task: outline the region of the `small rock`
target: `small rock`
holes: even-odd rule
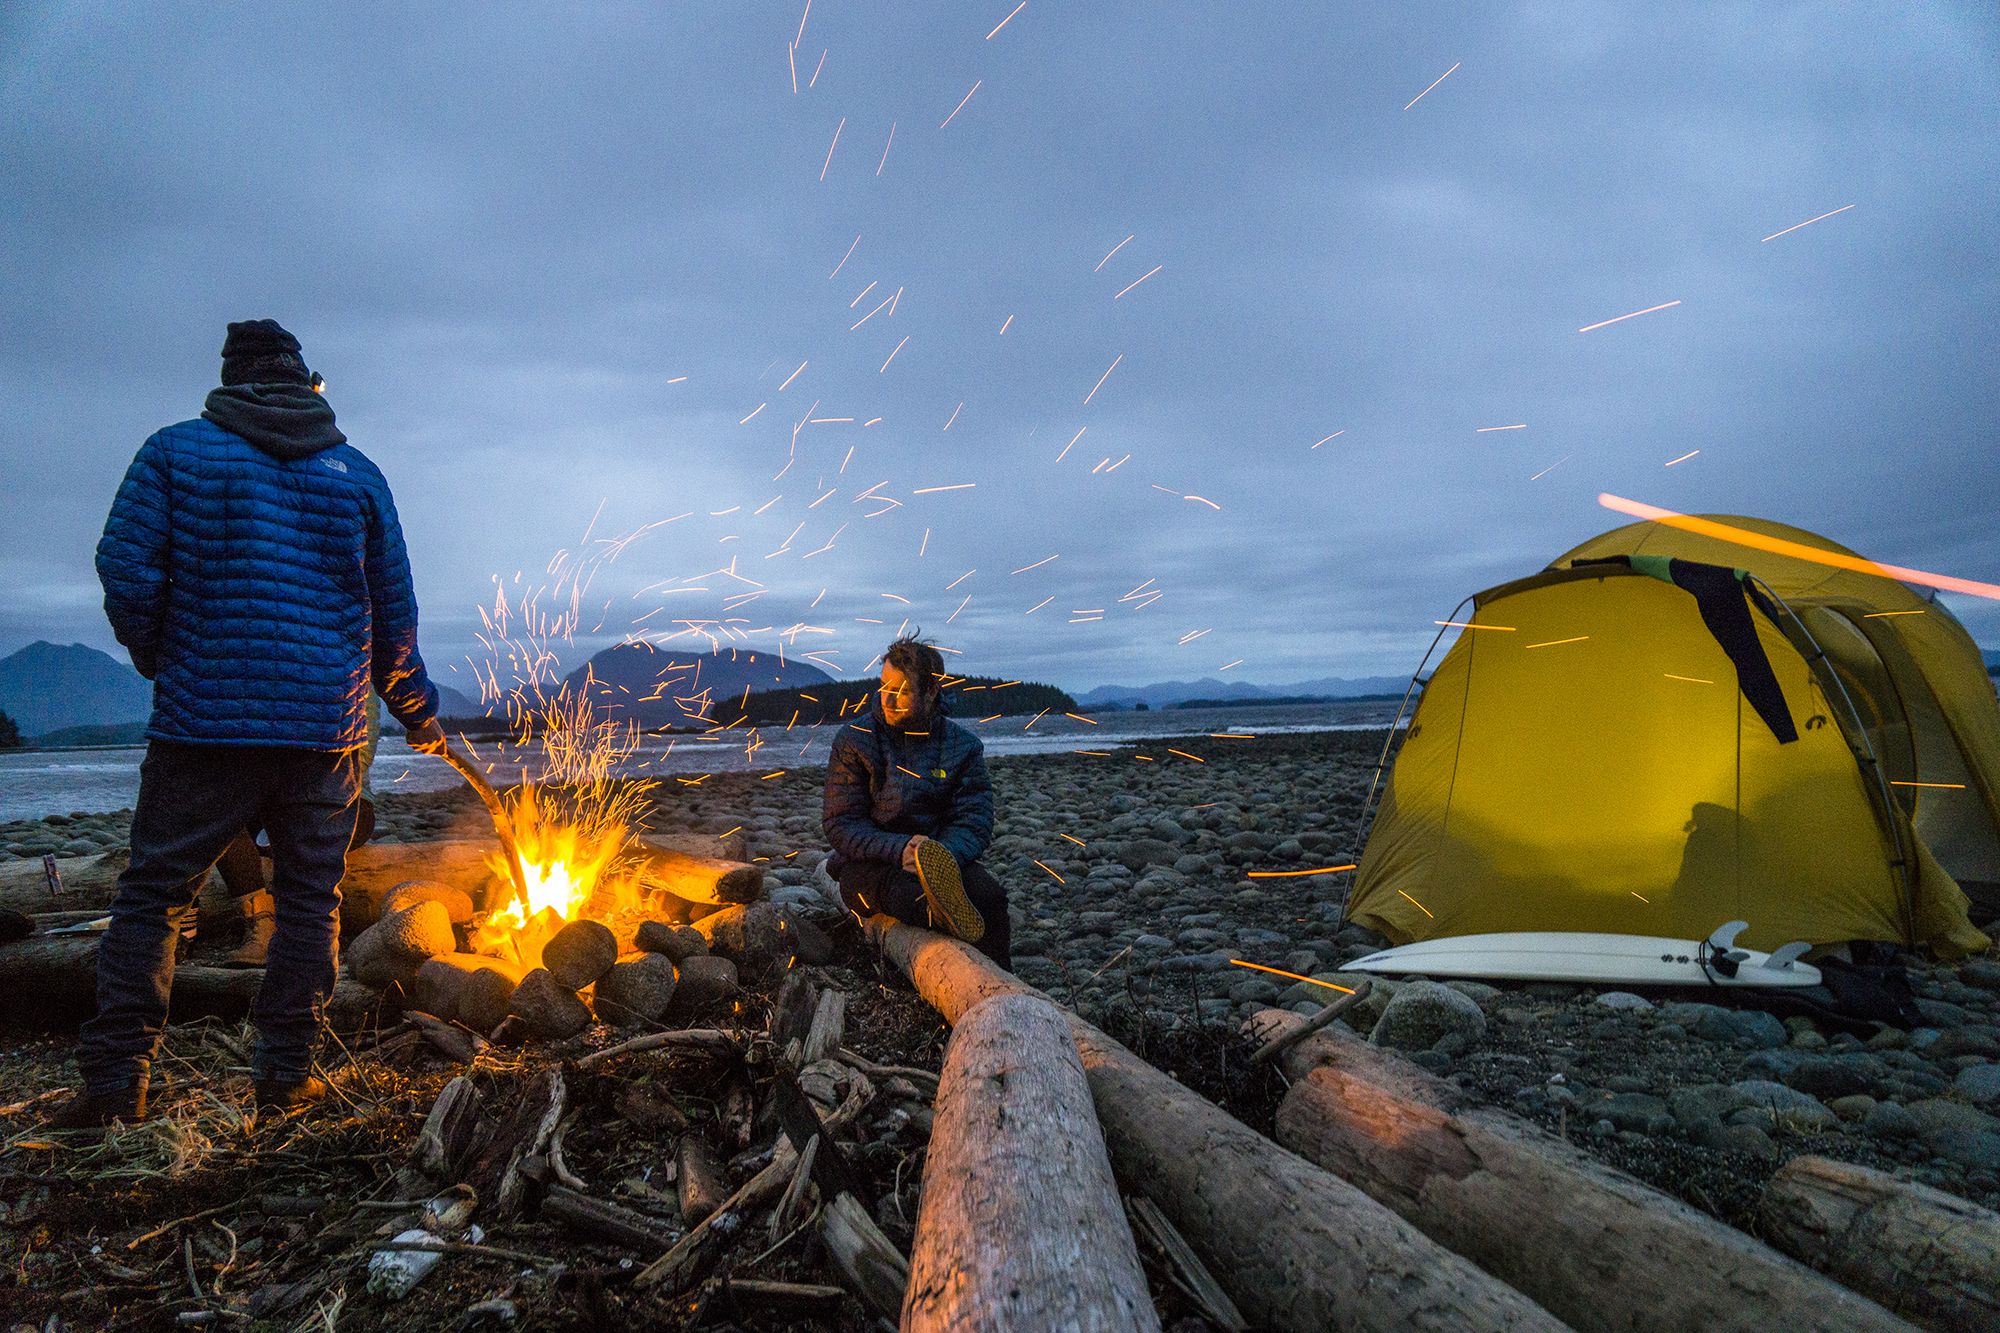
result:
[[[1271,1002],[1279,998],[1279,990],[1274,984],[1259,978],[1250,978],[1238,983],[1228,991],[1229,998],[1236,1003],[1253,1002],[1262,1004]]]
[[[2000,1133],[2000,1119],[1966,1105],[1942,1099],[1925,1099],[1911,1103],[1907,1108],[1918,1123],[1920,1131],[1927,1139],[1948,1131],[1959,1131],[1988,1134]]]
[[[515,989],[508,1006],[508,1012],[519,1019],[530,1036],[544,1040],[561,1040],[575,1035],[591,1024],[592,1016],[588,1006],[546,968],[537,968],[529,973]]]
[[[599,1015],[610,1021],[628,1023],[635,1019],[656,1023],[674,997],[678,979],[675,965],[662,954],[645,952],[628,961],[618,962],[597,982],[594,994]]]
[[[1722,1119],[1748,1104],[1746,1096],[1730,1085],[1710,1084],[1684,1088],[1674,1091],[1668,1099],[1670,1112],[1683,1127],[1691,1127],[1702,1122],[1720,1123]]]
[[[581,990],[602,978],[616,962],[618,954],[617,938],[609,927],[595,920],[580,919],[564,925],[542,948],[542,966],[571,991]]]
[[[759,903],[732,907],[699,919],[694,927],[707,941],[712,951],[734,962],[741,975],[756,978],[785,963],[793,954],[793,941],[789,933],[789,924],[779,909],[769,904]]]
[[[1815,1132],[1834,1127],[1840,1118],[1815,1097],[1778,1083],[1765,1080],[1746,1080],[1734,1084],[1734,1088],[1744,1099],[1744,1108],[1735,1114],[1743,1115],[1745,1111],[1766,1113],[1773,1124],[1783,1125],[1797,1132]],[[1765,1122],[1761,1117],[1755,1122],[1761,1125]]]
[[[411,1007],[449,1022],[458,1018],[460,993],[471,976],[490,960],[472,954],[452,953],[428,959],[420,965],[409,988]]]
[[[1373,1045],[1409,1052],[1431,1050],[1442,1036],[1456,1032],[1472,1043],[1485,1035],[1485,1017],[1477,1003],[1449,987],[1426,981],[1405,983],[1385,1006],[1369,1037]]]
[[[728,958],[714,955],[694,955],[683,960],[678,966],[678,984],[669,1008],[674,1013],[685,1016],[697,1013],[734,992],[738,984],[738,969]]]
[[[1873,1097],[1860,1094],[1854,1094],[1834,1098],[1827,1104],[1843,1122],[1852,1123],[1863,1122],[1879,1103]]]
[[[638,926],[636,944],[641,949],[664,956],[677,965],[688,958],[709,952],[708,941],[694,927],[655,920],[646,920]]]
[[[1157,839],[1143,838],[1123,843],[1117,854],[1119,860],[1124,866],[1137,873],[1152,864],[1173,866],[1182,857],[1179,849],[1171,844]]]
[[[445,907],[452,925],[463,925],[471,923],[475,910],[471,897],[459,887],[433,880],[413,879],[396,884],[384,895],[379,908],[380,915],[387,916],[421,901],[437,901]]]
[[[1720,1127],[1713,1136],[1709,1145],[1723,1150],[1739,1152],[1765,1160],[1777,1157],[1777,1149],[1767,1134],[1757,1126],[1748,1124],[1728,1124]]]
[[[2000,991],[2000,962],[1984,959],[1973,959],[1962,964],[1959,970],[1960,980],[1969,985],[1992,991]]]
[[[1988,1106],[2000,1101],[2000,1065],[1982,1064],[1968,1067],[1960,1071],[1953,1085],[1954,1090],[1976,1106]]]
[[[436,901],[423,901],[382,918],[358,935],[346,951],[346,961],[355,980],[377,987],[412,983],[420,966],[426,959],[455,952],[457,945],[447,908]]]
[[[1594,1003],[1611,1009],[1644,1012],[1654,1010],[1655,1006],[1645,998],[1631,992],[1617,991],[1600,993]]]
[[[1272,945],[1289,943],[1289,937],[1281,933],[1260,928],[1244,928],[1237,932],[1238,942],[1245,946]]]
[[[508,1017],[510,998],[529,970],[517,963],[490,958],[482,960],[481,965],[459,986],[456,1019],[476,1031],[489,1034]]]
[[[1175,942],[1163,936],[1148,933],[1138,936],[1133,942],[1134,949],[1138,951],[1153,952],[1172,948]]]
[[[1499,989],[1481,982],[1466,980],[1452,980],[1442,983],[1450,988],[1466,996],[1483,1007],[1487,1002],[1497,999],[1502,993]]]

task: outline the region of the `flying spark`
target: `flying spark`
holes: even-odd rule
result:
[[[823,68],[824,62],[828,53],[827,49],[823,49],[822,55],[809,82],[808,87],[810,89],[815,86],[818,75]]]
[[[973,488],[977,483],[964,483],[960,484],[919,489],[912,492],[913,495]]]
[[[1889,785],[1924,788],[1951,789],[1965,789],[1967,784],[1961,783],[1941,783],[1891,780]]]
[[[999,333],[1003,336],[1007,329],[1011,325],[1011,321],[1014,316],[1010,314],[1006,319]]]
[[[1597,499],[1602,507],[1742,545],[1817,563],[1991,599],[2000,599],[2000,586],[1868,561],[1859,557],[1837,554],[1704,519],[1601,493]]]
[[[941,129],[946,127],[970,99],[977,89],[983,83],[983,79],[976,82],[961,102],[940,126]]]
[[[954,409],[953,413],[941,430],[948,431],[949,427],[955,420],[962,410],[963,404],[962,402]]]
[[[802,371],[810,361],[802,361],[801,365],[779,386],[779,392],[782,392]]]
[[[1575,636],[1575,637],[1526,645],[1525,648],[1537,648],[1545,646],[1551,646],[1587,640],[1590,636]]]
[[[1425,912],[1426,916],[1435,919],[1434,915],[1419,902],[1402,890],[1398,890],[1399,894],[1404,897]]]
[[[1056,462],[1060,463],[1067,453],[1080,438],[1087,428],[1087,427],[1080,429],[1075,436],[1058,456]]]
[[[1051,562],[1060,557],[1058,553],[1028,566],[1012,571],[1011,574],[1017,574],[1034,569]]]
[[[878,371],[878,373],[882,373],[886,371],[887,366],[894,358],[896,354],[900,352],[902,346],[908,342],[910,337],[906,336],[894,349]],[[879,421],[882,418],[876,418],[875,421]],[[873,420],[867,424],[874,424]]]
[[[1561,460],[1558,460],[1558,464],[1553,464],[1534,475],[1529,479],[1532,481],[1537,480],[1548,472],[1561,465],[1561,463],[1568,461],[1574,455],[1570,455]]]
[[[1663,466],[1672,466],[1680,462],[1693,457],[1701,451],[1697,449],[1668,462]]]
[[[1164,265],[1159,265],[1133,282],[1114,296],[1114,300],[1118,299],[1151,276],[1161,270]]]
[[[1037,859],[1034,859],[1034,863],[1055,878],[1059,884],[1066,884],[1066,880],[1059,874]]]
[[[1356,865],[1349,864],[1314,869],[1276,872],[1245,872],[1249,878],[1294,877],[1303,876],[1313,876],[1334,873],[1356,869]]]
[[[1046,605],[1053,600],[1053,595],[1034,606],[1028,609],[1024,614],[1031,614],[1035,611]]]
[[[1926,614],[1924,609],[1870,613],[1866,613],[1863,618],[1875,618],[1895,616]]]
[[[1238,659],[1217,669],[1220,671],[1225,671],[1241,664],[1246,659]]]
[[[862,299],[878,285],[877,281],[872,281],[867,287],[850,302],[850,310],[858,305],[859,301]]]
[[[1498,427],[1478,428],[1476,433],[1485,433],[1495,431],[1500,431],[1520,429],[1524,429],[1526,423],[1522,423],[1517,425],[1504,426]]]
[[[861,235],[857,234],[855,241],[850,245],[850,249],[844,256],[833,272],[829,274],[829,281],[836,276],[841,267],[843,267],[857,245]]]
[[[1456,63],[1414,99],[1404,107],[1406,111],[1414,106],[1416,102],[1434,88],[1459,67],[1462,62],[1454,62]]]
[[[1586,332],[1641,315],[1668,308],[1682,304],[1678,299],[1661,305],[1634,312],[1582,328],[1579,332]]]
[[[1205,763],[1206,761],[1197,756],[1169,747],[1169,753],[1201,763]]]
[[[1104,265],[1120,249],[1134,237],[1129,235],[1110,251],[1092,272],[1100,271]]]
[[[890,147],[893,143],[893,139],[896,128],[896,123],[892,121],[892,126],[876,173],[878,178],[882,173]]]
[[[1027,0],[1021,0],[1020,4],[1012,11],[985,37],[988,41],[1017,14],[1024,8]]]
[[[1232,964],[1290,978],[1294,980],[1339,991],[1346,994],[1354,994],[1353,989],[1276,968],[1235,959],[1229,960]]]
[[[1187,495],[1183,497],[1185,500],[1199,502],[1205,504],[1214,509],[1219,511],[1221,507],[1217,504],[1203,497],[1196,495]]]
[[[1111,365],[1086,397],[1083,404],[1087,405],[1096,392],[1102,385],[1109,375],[1122,360],[1122,353],[1117,356]]]
[[[875,313],[877,313],[885,307],[891,305],[891,299],[886,299],[876,307],[850,327],[850,331],[856,330],[870,318]],[[885,369],[887,363],[885,361]]]
[[[1851,209],[1855,205],[1849,205],[1820,216],[1786,229],[1778,233],[1762,238],[1763,241],[1767,241],[1789,233],[1803,227],[1823,219]]]
[[[1315,449],[1327,442],[1344,434],[1345,430],[1343,429],[1332,434],[1315,443],[1311,448]]]
[[[755,409],[748,415],[739,421],[739,424],[745,424],[763,410],[767,403],[760,403],[759,407]]]
[[[841,131],[844,127],[845,118],[843,117],[836,129],[831,145],[819,179],[824,181],[827,170],[830,166],[830,162]]]
[[[1678,680],[1691,683],[1698,683],[1711,684],[1715,681],[1698,678],[1693,678],[1672,674],[1674,673],[1663,673],[1666,678]]]
[[[945,591],[952,590],[966,579],[976,572],[976,568],[968,571],[950,584],[946,585]]]
[[[1518,627],[1509,627],[1466,622],[1433,621],[1433,623],[1440,626],[1474,629],[1501,630],[1513,633]]]

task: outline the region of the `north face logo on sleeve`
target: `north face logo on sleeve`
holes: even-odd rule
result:
[[[330,469],[345,474],[348,470],[344,462],[336,459],[328,458],[322,458],[323,464]]]

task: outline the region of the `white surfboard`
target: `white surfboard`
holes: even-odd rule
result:
[[[1732,946],[1734,938],[1747,924],[1739,921],[1723,926],[1706,941],[1578,932],[1526,932],[1460,936],[1422,941],[1385,950],[1344,964],[1340,970],[1443,977],[1580,982],[1599,984],[1764,987],[1812,986],[1821,982],[1819,969],[1797,960],[1810,946],[1805,943],[1788,944],[1771,954]]]

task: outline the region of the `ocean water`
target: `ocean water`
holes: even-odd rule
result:
[[[1224,733],[1249,735],[1383,728],[1395,721],[1397,701],[1332,701],[1308,704],[1093,714],[1088,722],[1061,715],[962,721],[984,740],[989,757],[1144,746],[1180,736]],[[49,814],[96,813],[131,807],[136,799],[143,747],[38,753],[0,752],[0,821],[40,818]],[[824,765],[835,724],[816,727],[772,728],[713,736],[646,736],[620,769],[626,777],[730,771],[771,772]],[[384,737],[370,775],[377,793],[444,790],[463,780],[443,759],[416,753],[397,735]],[[468,748],[496,786],[541,777],[540,747],[473,744]]]

